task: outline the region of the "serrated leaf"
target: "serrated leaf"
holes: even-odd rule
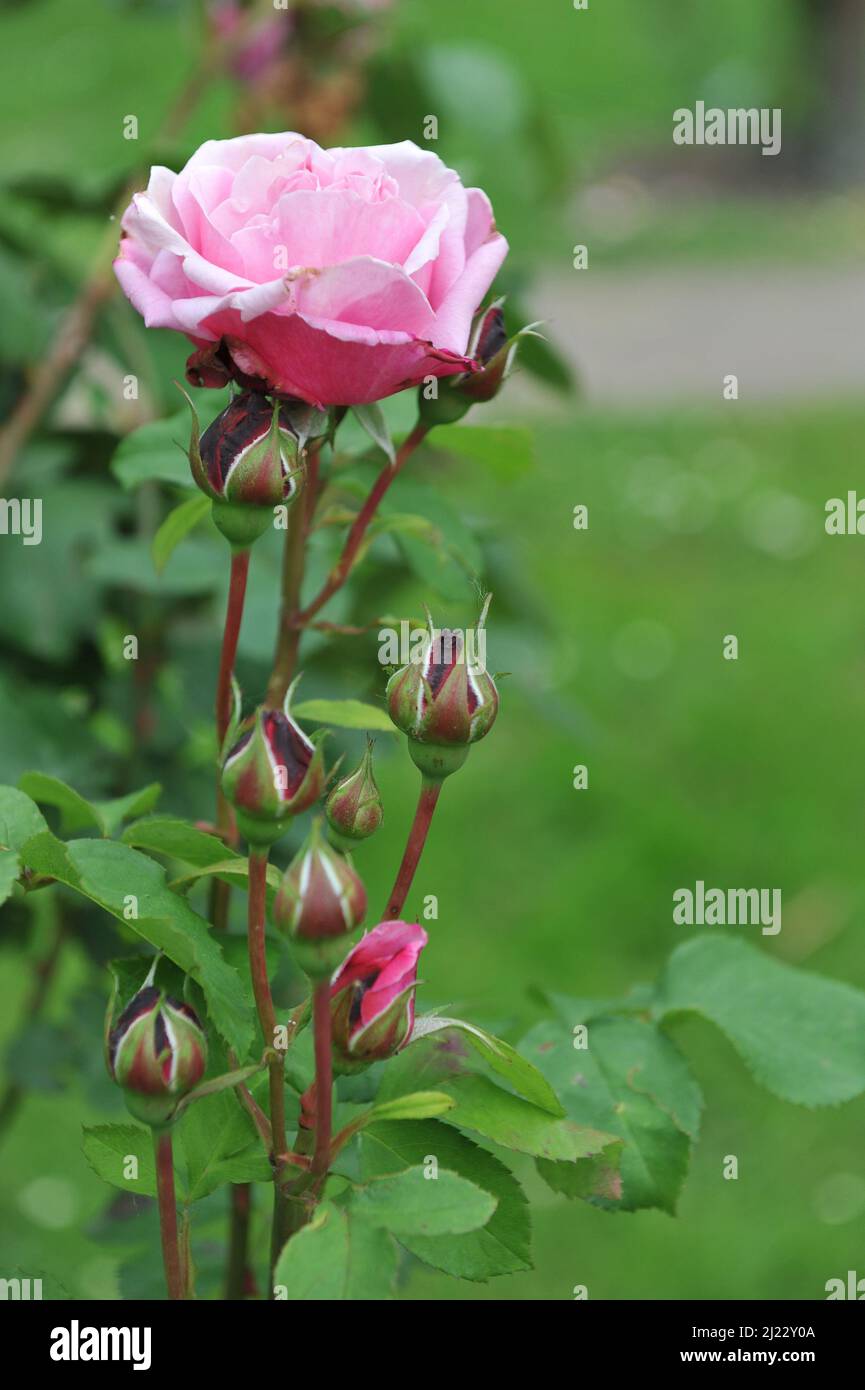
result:
[[[24,843],[32,837],[48,830],[47,823],[33,800],[19,789],[10,786],[0,785],[0,847],[12,850],[20,850]]]
[[[492,1195],[456,1173],[438,1167],[436,1177],[428,1176],[426,1167],[419,1165],[389,1176],[377,1178],[353,1190],[350,1199],[351,1213],[398,1236],[429,1236],[458,1235],[485,1226],[495,1210],[496,1200]]]
[[[152,808],[161,792],[161,784],[155,783],[123,797],[102,801],[90,801],[57,777],[37,771],[23,773],[18,787],[36,802],[53,806],[59,809],[63,833],[69,833],[94,825],[103,836],[110,836],[128,816],[140,815]]]
[[[865,992],[778,961],[750,945],[727,936],[701,935],[682,944],[673,952],[659,982],[654,1013],[661,1019],[693,1012],[711,1021],[726,1034],[758,1082],[783,1099],[811,1106],[833,1104],[850,1099],[865,1090]]]
[[[400,1243],[422,1261],[455,1277],[478,1281],[531,1268],[529,1205],[517,1179],[500,1160],[452,1127],[434,1121],[412,1122],[377,1122],[359,1137],[361,1172],[364,1177],[396,1172],[434,1157],[439,1165],[462,1175],[496,1199],[496,1209],[484,1227],[456,1236],[400,1236]]]
[[[130,1123],[87,1126],[83,1127],[83,1150],[86,1160],[99,1177],[124,1191],[150,1197],[156,1197],[156,1175],[151,1131],[141,1126]],[[137,1171],[137,1177],[124,1176],[129,1171]],[[136,1168],[131,1159],[135,1160]]]
[[[192,910],[186,900],[168,890],[163,870],[154,862],[130,847],[113,841],[93,839],[63,843],[47,831],[28,840],[21,860],[36,872],[54,877],[92,900],[156,948],[197,981],[205,993],[210,1020],[238,1057],[244,1059],[252,1036],[252,1014],[247,991],[238,973],[225,962],[220,945],[213,939],[208,923]]]
[[[534,1027],[520,1045],[547,1075],[572,1119],[614,1134],[625,1142],[621,1157],[622,1190],[621,1210],[655,1206],[672,1213],[688,1166],[691,1144],[698,1134],[702,1103],[700,1089],[685,1060],[668,1037],[652,1024],[634,1019],[606,1018],[589,1023],[586,1048],[575,1048],[572,1031],[560,1022],[544,1022]],[[538,1165],[541,1173],[557,1191],[569,1191],[581,1196],[579,1179]]]
[[[382,1300],[391,1298],[396,1271],[396,1249],[388,1232],[368,1222],[354,1218],[351,1213],[328,1202],[319,1205],[310,1223],[301,1229],[284,1247],[277,1262],[274,1276],[275,1300],[304,1301]]]
[[[565,1112],[549,1083],[539,1070],[507,1043],[473,1024],[461,1020],[430,1014],[416,1019],[409,1046],[420,1038],[451,1030],[459,1032],[497,1074],[506,1079],[516,1092],[550,1114],[561,1117]]]
[[[395,463],[395,450],[386,419],[380,405],[375,403],[352,406],[352,412],[365,431],[373,440],[386,456],[391,464]]]
[[[187,1199],[191,1202],[202,1199],[227,1180],[222,1167],[227,1161],[251,1148],[257,1139],[253,1123],[235,1095],[222,1091],[196,1102],[183,1113],[176,1130],[186,1167]],[[261,1154],[260,1143],[256,1154]]]
[[[152,550],[153,561],[157,574],[161,574],[171,555],[177,546],[199,523],[211,510],[211,500],[205,495],[197,493],[179,504],[170,511],[158,529],[153,539]]]
[[[247,887],[249,872],[249,861],[241,856],[236,855],[205,866],[199,866],[187,873],[173,880],[169,886],[174,890],[184,890],[203,877],[214,875],[236,886]],[[267,886],[274,891],[278,891],[282,880],[282,874],[276,865],[268,863],[266,872]]]
[[[395,727],[384,709],[356,699],[349,698],[340,700],[314,699],[301,702],[293,706],[292,713],[299,718],[344,728],[394,733]]]
[[[199,867],[211,865],[233,857],[242,858],[237,852],[227,847],[221,839],[202,830],[179,818],[152,816],[135,822],[124,829],[121,836],[122,842],[139,849],[173,858]]]

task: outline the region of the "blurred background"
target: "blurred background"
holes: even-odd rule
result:
[[[431,449],[401,486],[404,505],[433,517],[445,541],[437,554],[387,539],[328,615],[416,614],[426,599],[441,620],[466,625],[476,610],[471,569],[494,591],[489,664],[508,673],[497,730],[447,786],[414,893],[440,896],[421,1001],[451,1005],[515,1040],[542,1013],[541,991],[608,996],[655,977],[685,930],[672,924],[672,891],[692,883],[781,887],[784,931],[759,945],[781,958],[865,987],[861,861],[865,604],[858,541],[824,533],[824,503],[859,485],[865,367],[863,5],[856,0],[592,0],[584,12],[561,0],[503,7],[497,0],[419,0],[255,9],[167,0],[6,0],[0,61],[0,491],[44,500],[42,546],[0,543],[0,780],[37,768],[103,797],[161,781],[161,810],[199,817],[211,804],[210,714],[224,599],[221,541],[201,529],[155,574],[150,540],[176,494],[168,483],[128,490],[135,463],[110,468],[119,441],[137,425],[166,418],[166,440],[185,440],[171,378],[183,376],[184,341],[144,330],[105,272],[114,208],[140,165],[180,165],[202,140],[257,129],[297,128],[327,144],[423,139],[425,118],[438,117],[437,153],[488,192],[513,250],[501,282],[514,323],[542,318],[547,342],[533,345],[502,397],[469,423],[518,425],[520,444],[457,458]],[[862,1100],[813,1113],[768,1098],[718,1032],[695,1022],[673,1028],[706,1093],[705,1123],[675,1219],[655,1211],[616,1216],[558,1198],[527,1172],[535,1216],[535,1271],[473,1288],[407,1265],[402,1298],[568,1299],[579,1282],[596,1298],[819,1299],[827,1280],[861,1266],[865,1197]],[[80,1124],[120,1115],[101,1060],[102,962],[118,951],[115,928],[62,895],[39,893],[2,911],[0,1005],[5,1080],[0,1095],[0,1273],[43,1273],[48,1292],[91,1298],[135,1294],[124,1215],[80,1155]],[[674,146],[671,113],[696,104],[783,109],[783,151]],[[416,786],[402,746],[383,734],[376,749],[387,827],[362,853],[372,900],[388,889]],[[374,635],[335,642],[312,636],[304,650],[305,695],[382,697]],[[278,546],[258,546],[239,659],[244,689],[262,689],[272,654]],[[142,634],[134,680],[117,652],[124,633]],[[720,1181],[722,1158],[739,1155],[739,1181]],[[721,659],[725,634],[739,637],[739,661]],[[588,790],[572,789],[574,765],[588,765]],[[739,399],[723,399],[723,377],[738,375]],[[139,399],[124,400],[123,377],[136,373]],[[573,529],[576,505],[588,507],[588,529]],[[573,268],[577,245],[588,247],[588,268]]]

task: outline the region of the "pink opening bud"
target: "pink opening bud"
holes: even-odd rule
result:
[[[284,711],[261,707],[239,727],[238,736],[232,740],[222,764],[222,789],[237,813],[238,827],[249,843],[262,846],[272,844],[284,831],[289,818],[307,809],[318,800],[324,790],[325,776],[322,748],[307,737],[289,713],[290,691]]]
[[[309,836],[286,871],[274,904],[274,918],[276,925],[290,936],[295,954],[302,969],[314,979],[328,977],[345,953],[345,937],[360,925],[366,913],[367,899],[364,885],[348,859],[330,846],[321,834],[321,823],[317,819]]]
[[[408,1042],[414,1022],[414,996],[417,986],[417,966],[419,957],[428,940],[427,933],[418,925],[395,920],[378,924],[351,950],[334,976],[331,987],[332,1033],[335,1065],[342,1071],[350,1071],[391,1056]]]
[[[121,1014],[108,1036],[108,1064],[111,1077],[122,1087],[127,1107],[134,1117],[152,1126],[168,1125],[179,1102],[202,1079],[207,1063],[207,1042],[200,1020],[190,1006],[166,995],[154,985],[146,984],[134,997]]]

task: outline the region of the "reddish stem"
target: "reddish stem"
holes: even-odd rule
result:
[[[398,919],[410,890],[426,840],[432,818],[443,784],[442,779],[435,780],[423,778],[418,803],[401,864],[384,915],[384,920]]]
[[[280,615],[274,664],[266,696],[267,705],[278,708],[283,702],[294,671],[300,636],[299,630],[295,625],[304,573],[307,538],[311,529],[319,488],[320,440],[310,446],[303,493],[290,512],[283,553]]]
[[[220,749],[231,719],[232,709],[232,695],[231,682],[235,663],[247,582],[250,557],[250,548],[232,552],[228,600],[222,645],[216,700],[216,716],[218,744]]]
[[[315,986],[313,994],[313,1019],[316,1074],[315,1087],[315,1145],[311,1168],[311,1172],[322,1178],[326,1175],[330,1162],[332,1122],[332,1087],[333,1083],[330,990],[330,982],[326,980]]]
[[[182,1300],[184,1296],[184,1286],[179,1246],[177,1214],[175,1194],[172,1140],[170,1131],[153,1130],[162,1252],[168,1296],[170,1300]]]
[[[339,560],[320,591],[307,607],[297,614],[296,622],[299,627],[305,626],[346,581],[366,532],[384,496],[408,459],[424,438],[430,426],[419,421],[403,443],[396,455],[395,461],[387,465],[379,475],[352,525]]]

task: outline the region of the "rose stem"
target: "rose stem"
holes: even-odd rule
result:
[[[228,599],[222,643],[216,698],[217,749],[219,753],[232,716],[232,681],[244,605],[250,558],[250,549],[232,551]],[[226,930],[230,895],[230,886],[218,879],[213,879],[210,901],[211,919],[216,930]],[[228,845],[236,843],[236,828],[231,808],[221,789],[220,771],[218,767],[216,792],[217,806],[216,827]]]
[[[232,715],[232,682],[248,577],[250,550],[232,550],[228,598],[222,643],[216,698],[217,745],[220,750]],[[251,1190],[248,1184],[233,1184],[231,1190],[231,1225],[229,1243],[229,1261],[226,1284],[226,1296],[230,1299],[241,1299],[248,1284],[246,1269],[246,1244],[248,1237]],[[210,917],[216,931],[227,930],[230,898],[230,885],[214,877],[210,894]],[[236,843],[236,828],[231,808],[222,792],[218,772],[217,777],[217,827],[228,844]]]
[[[249,856],[248,939],[250,969],[254,996],[266,1047],[273,1051],[275,1044],[276,1019],[267,971],[265,939],[266,893],[268,851],[251,848]],[[273,1271],[285,1237],[287,1218],[287,1199],[282,1190],[279,1158],[287,1151],[284,1090],[284,1056],[277,1051],[268,1061],[272,1150],[270,1157],[274,1173],[274,1200],[271,1245],[271,1297],[273,1297]]]
[[[330,1165],[332,1118],[332,1052],[330,986],[329,979],[316,984],[313,993],[313,1019],[316,1078],[315,1083],[315,1107],[316,1111],[315,1144],[311,1167],[311,1172],[323,1180]]]
[[[401,864],[382,920],[393,920],[399,917],[412,884],[424,846],[444,779],[431,779],[423,777],[418,803]]]
[[[319,592],[303,611],[297,607],[303,571],[303,555],[297,562],[286,556],[286,570],[291,569],[291,579],[299,569],[299,577],[295,585],[289,589],[284,578],[283,599],[277,655],[266,701],[273,707],[281,704],[291,679],[301,632],[333,595],[346,582],[367,530],[382,499],[408,459],[424,438],[430,427],[419,421],[398,450],[394,463],[388,463],[379,475],[351,527],[339,559]],[[290,527],[285,540],[287,548],[295,546]],[[311,512],[308,505],[304,533],[308,535]]]
[[[181,1300],[185,1297],[179,1247],[177,1215],[175,1195],[172,1138],[169,1130],[162,1131],[154,1129],[153,1133],[161,1239],[166,1282],[169,1300]]]
[[[312,524],[319,485],[320,440],[310,446],[302,496],[290,510],[283,553],[280,615],[274,663],[265,701],[273,709],[281,706],[293,675],[301,631],[295,624],[305,567],[306,544]]]
[[[339,560],[318,594],[307,607],[298,614],[298,622],[304,627],[345,582],[367,530],[384,496],[408,459],[424,438],[430,427],[419,421],[400,448],[393,463],[389,463],[379,475],[352,525]]]

